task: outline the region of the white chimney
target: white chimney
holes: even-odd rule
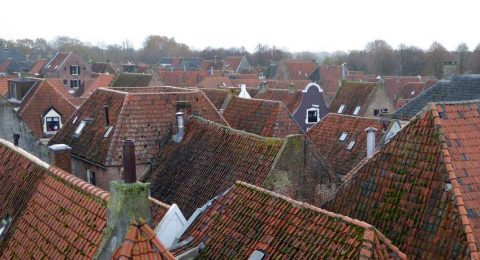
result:
[[[349,74],[347,68],[346,63],[344,63],[340,66],[342,66],[342,80],[345,80],[348,74]]]
[[[377,130],[376,128],[372,127],[368,127],[368,128],[364,130],[367,132],[367,158],[371,158],[373,155],[375,151],[375,134]]]
[[[178,143],[180,143],[184,136],[185,131],[184,128],[184,113],[182,112],[177,112],[176,115],[178,129],[177,133],[174,137],[174,141]]]
[[[251,99],[251,97],[246,88],[246,85],[245,84],[241,84],[241,91],[239,95],[240,99],[241,98]]]

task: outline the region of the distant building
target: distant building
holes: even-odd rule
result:
[[[42,71],[42,73],[45,78],[58,78],[62,80],[64,86],[68,88],[70,93],[71,93],[75,96],[80,96],[83,92],[83,88],[85,87],[85,83],[86,79],[90,77],[91,71],[91,65],[81,57],[78,53],[72,52],[58,52],[45,66]]]

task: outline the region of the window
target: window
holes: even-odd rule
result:
[[[49,109],[47,113],[43,115],[43,130],[45,134],[54,134],[60,129],[62,125],[61,120],[61,116],[53,107]]]
[[[310,124],[318,122],[320,118],[319,117],[319,109],[317,108],[309,108],[311,109],[307,109],[307,114],[306,123]]]
[[[82,120],[77,128],[74,133],[77,136],[79,136],[81,133],[86,124],[86,123],[87,122]]]
[[[76,80],[71,80],[70,83],[70,87],[75,89],[80,87],[81,84],[81,80],[78,80],[74,79]]]
[[[96,179],[95,172],[88,170],[87,171],[87,179],[88,183],[93,184],[91,185],[96,185]]]
[[[259,250],[255,250],[250,256],[248,259],[249,260],[261,260],[265,258],[265,253]]]
[[[80,75],[80,67],[77,65],[73,65],[71,66],[70,67],[70,74],[73,75]]]
[[[343,103],[339,108],[337,112],[338,114],[342,114],[343,113],[345,109],[345,105]]]
[[[10,82],[9,89],[9,94],[10,98],[14,99],[19,100],[17,96],[16,85],[16,84],[12,82],[11,84]]]
[[[60,118],[58,117],[46,117],[46,126],[47,132],[51,132],[55,131],[55,132],[59,130],[60,126]]]
[[[361,107],[362,106],[356,106],[355,111],[354,109],[353,115],[355,115],[355,116],[359,114]]]
[[[348,150],[352,150],[355,144],[355,141],[351,141],[348,145],[346,149]]]
[[[8,213],[7,216],[3,219],[0,222],[0,238],[4,236],[9,227],[11,223],[12,219]]]
[[[104,133],[104,138],[108,137],[113,127],[114,126],[110,126],[107,130],[105,134]]]
[[[340,135],[339,140],[341,141],[345,141],[348,135],[348,133],[346,132],[344,132]]]
[[[63,85],[66,87],[68,87],[68,80],[63,80]]]

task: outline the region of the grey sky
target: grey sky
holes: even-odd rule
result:
[[[411,44],[426,49],[435,39],[449,49],[455,49],[460,42],[466,42],[471,50],[480,43],[478,28],[480,24],[479,2],[472,0],[438,1],[428,0],[371,0],[311,1],[307,0],[279,1],[244,0],[240,1],[220,0],[187,1],[183,0],[136,0],[132,1],[94,0],[66,1],[54,0],[5,0],[0,4],[2,11],[0,17],[0,38],[10,39],[43,37],[50,40],[59,35],[70,36],[93,44],[106,43],[120,43],[126,39],[131,40],[138,49],[147,35],[154,34],[172,37],[197,49],[201,49],[208,46],[217,47],[245,47],[251,52],[259,42],[284,48],[293,51],[326,51],[362,49],[367,42],[376,39],[384,39],[395,48],[401,43]]]

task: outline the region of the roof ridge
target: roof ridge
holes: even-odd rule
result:
[[[31,154],[24,150],[20,147],[19,146],[15,146],[10,142],[4,139],[0,138],[0,144],[1,144],[13,151],[16,152],[21,155],[34,162],[40,166],[47,170],[50,166],[49,164],[41,160],[37,157]]]
[[[439,114],[437,104],[432,102],[428,104],[428,110],[430,111],[433,118],[434,127],[439,130],[439,134],[438,138],[441,144],[442,148],[443,157],[445,166],[447,171],[448,177],[452,186],[452,191],[455,196],[456,204],[458,208],[458,213],[461,217],[460,218],[462,224],[464,228],[464,232],[466,236],[469,249],[470,255],[474,260],[480,258],[480,254],[476,244],[475,239],[473,232],[472,226],[468,217],[467,213],[463,199],[463,195],[459,184],[452,164],[451,159],[449,148],[443,129],[443,124]]]
[[[358,226],[368,229],[374,228],[375,227],[363,221],[357,219],[353,219],[347,216],[339,214],[317,207],[312,205],[305,202],[298,201],[291,198],[274,192],[242,181],[236,181],[235,185],[239,185],[264,193],[276,198],[281,199],[296,206],[315,211],[319,213],[324,214],[333,218],[338,218],[345,222]]]
[[[113,158],[114,148],[116,144],[116,140],[118,137],[121,126],[123,119],[123,115],[128,103],[130,95],[129,96],[127,92],[119,92],[115,91],[116,93],[120,93],[124,95],[122,105],[120,110],[117,116],[115,125],[113,131],[111,135],[111,142],[109,142],[108,150],[106,156],[105,165],[108,165],[110,160],[111,162]],[[104,88],[107,89],[109,88]]]

